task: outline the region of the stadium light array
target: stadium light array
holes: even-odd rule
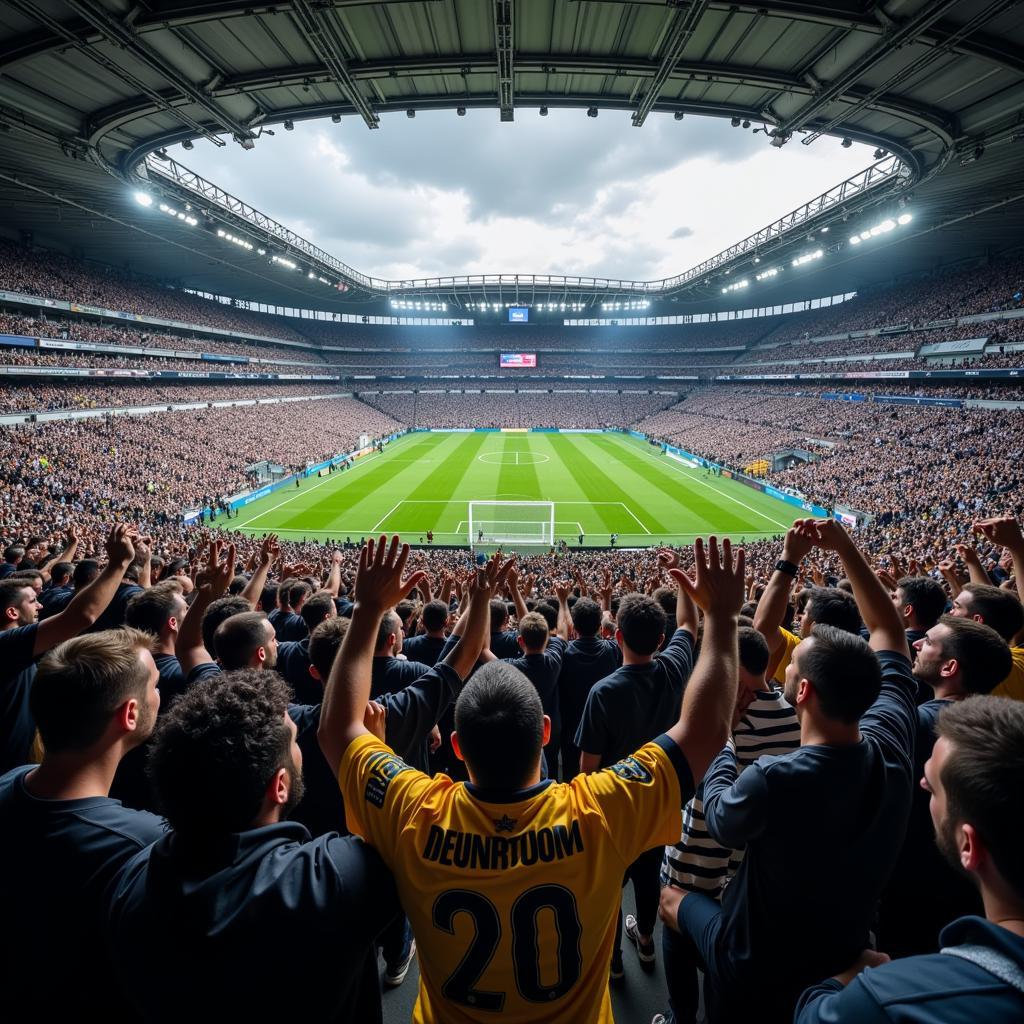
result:
[[[912,221],[912,215],[908,212],[903,212],[895,218],[887,218],[871,228],[851,236],[849,240],[851,244],[856,245],[892,231],[899,226],[904,226]]]
[[[760,272],[756,276],[756,280],[759,281],[772,278],[778,275],[782,269],[780,266],[775,268],[770,268]]]
[[[723,294],[743,289],[749,286],[749,279],[742,279],[722,288],[721,290]]]
[[[812,252],[804,254],[793,259],[791,263],[792,268],[802,266],[808,263],[821,258],[824,254],[823,249],[817,249]]]
[[[253,244],[244,239],[234,235],[221,229],[217,229],[217,236],[242,248],[251,251],[255,248]]]
[[[602,311],[617,311],[624,310],[631,311],[644,310],[648,308],[650,304],[648,300],[639,300],[626,302],[602,303]]]
[[[282,256],[275,255],[271,257],[271,262],[292,270],[296,270],[297,266],[294,262],[287,258]]]
[[[398,300],[392,299],[390,303],[391,308],[401,310],[443,312],[447,312],[447,303],[437,302],[418,302],[407,300]]]
[[[148,193],[141,191],[134,192],[134,200],[140,205],[147,208],[153,205],[153,198]]]
[[[198,220],[188,212],[179,210],[165,203],[161,202],[159,206],[160,211],[190,226],[197,226]]]

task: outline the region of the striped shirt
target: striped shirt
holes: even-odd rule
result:
[[[688,891],[701,892],[717,898],[742,861],[743,849],[731,850],[721,846],[710,836],[705,825],[701,787],[684,809],[680,843],[666,847],[662,867],[662,884],[675,886]],[[781,689],[758,691],[733,733],[737,764],[740,772],[763,755],[785,754],[800,747],[800,729],[795,710],[785,701]]]

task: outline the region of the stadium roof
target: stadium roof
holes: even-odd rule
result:
[[[707,308],[738,305],[721,297],[718,276],[759,259],[786,259],[807,249],[807,234],[829,225],[828,257],[801,277],[801,296],[837,293],[936,265],[1018,245],[1024,222],[1024,8],[1010,0],[909,0],[884,4],[838,0],[772,3],[545,0],[397,0],[295,0],[255,4],[231,0],[7,0],[0,13],[0,197],[7,227],[90,256],[205,290],[285,305],[340,309],[398,294],[541,298],[618,298],[641,292]],[[629,109],[638,131],[651,111],[724,117],[764,134],[765,145],[801,145],[825,134],[869,143],[892,155],[873,179],[782,224],[775,230],[667,283],[561,281],[378,283],[340,262],[346,254],[318,254],[277,230],[258,212],[154,155],[167,145],[197,138],[259,150],[260,133],[303,118],[359,118],[368,130],[401,130],[393,119],[381,129],[382,112],[491,106],[503,121],[556,106]],[[846,238],[895,210],[895,197],[913,195],[914,228],[857,249]],[[152,193],[177,213],[163,219],[131,203],[131,187],[149,180]],[[281,254],[313,273],[284,277],[259,250]],[[758,305],[799,297],[782,281],[758,295]],[[223,244],[232,227],[253,249]],[[196,207],[195,227],[178,217],[187,201]]]

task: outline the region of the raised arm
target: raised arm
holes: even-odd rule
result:
[[[556,634],[564,640],[568,641],[571,635],[572,623],[568,602],[571,585],[567,580],[555,584],[555,590],[559,605],[556,627]]]
[[[269,533],[262,541],[257,564],[248,582],[242,591],[241,596],[249,600],[254,608],[260,601],[267,581],[271,566],[280,555],[280,547],[277,536]]]
[[[686,629],[695,639],[698,633],[699,621],[698,609],[686,590],[677,581],[676,618],[676,629]],[[658,554],[657,559],[660,566],[666,570],[678,569],[680,564],[679,553],[672,549],[662,549]]]
[[[841,560],[845,574],[852,586],[854,597],[864,623],[870,634],[870,645],[874,651],[892,651],[911,656],[901,616],[884,585],[877,577],[845,528],[835,519],[809,521],[817,535],[816,545],[822,549],[835,552]]]
[[[78,539],[76,530],[74,526],[68,528],[66,538],[66,546],[39,568],[45,580],[49,580],[53,567],[60,562],[72,562],[77,551]]]
[[[351,742],[368,731],[364,724],[364,713],[371,689],[372,661],[377,631],[383,614],[398,603],[422,578],[424,572],[418,571],[406,576],[405,569],[410,549],[394,535],[389,543],[383,535],[377,542],[370,538],[361,551],[356,579],[351,623],[336,657],[325,690],[318,735],[320,747],[333,772],[337,774],[343,755]]]
[[[734,558],[730,540],[724,539],[721,554],[716,538],[710,537],[706,552],[704,542],[698,538],[695,543],[695,579],[676,567],[669,570],[677,583],[704,612],[704,630],[700,656],[685,689],[679,720],[667,734],[683,750],[695,781],[698,785],[712,761],[724,747],[729,737],[738,684],[738,615],[744,599],[745,553],[739,548]]]
[[[112,529],[106,543],[107,564],[98,577],[75,595],[63,611],[39,623],[34,642],[33,655],[38,656],[57,645],[76,636],[93,625],[105,610],[116,593],[127,569],[135,555],[134,541],[138,538],[133,529],[122,523]]]
[[[341,568],[343,557],[341,551],[335,550],[332,555],[331,566],[329,571],[325,589],[334,597],[339,597],[341,578]]]
[[[529,613],[523,596],[518,585],[518,575],[514,568],[508,574],[508,585],[515,605],[517,620],[521,621],[524,616]]]
[[[467,585],[467,606],[457,625],[459,641],[443,660],[464,680],[470,673],[488,642],[490,621],[490,600],[504,585],[509,574],[513,570],[514,557],[504,562],[496,553],[482,569],[477,572]]]
[[[1024,536],[1019,523],[1011,516],[1003,516],[981,520],[973,524],[973,529],[982,534],[993,543],[1005,547],[1011,556],[1018,598],[1024,599]]]
[[[210,543],[207,565],[197,574],[195,596],[182,621],[175,645],[175,654],[186,676],[197,666],[214,661],[213,656],[205,647],[202,635],[202,621],[206,610],[212,602],[225,594],[233,578],[236,554],[235,544],[225,547],[222,540],[215,540]]]
[[[955,549],[968,568],[969,582],[978,584],[992,585],[992,580],[984,568],[975,548],[969,544],[958,544]]]
[[[754,627],[766,638],[773,660],[784,644],[781,628],[796,576],[796,569],[813,547],[814,537],[808,526],[813,520],[800,520],[787,531],[780,560],[790,565],[782,569],[774,568],[764,593],[758,603],[754,618]]]

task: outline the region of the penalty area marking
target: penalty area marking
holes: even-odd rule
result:
[[[537,465],[549,462],[551,457],[542,453],[526,451],[522,452],[486,452],[477,456],[477,460],[485,464],[498,465],[513,465],[518,466]]]

